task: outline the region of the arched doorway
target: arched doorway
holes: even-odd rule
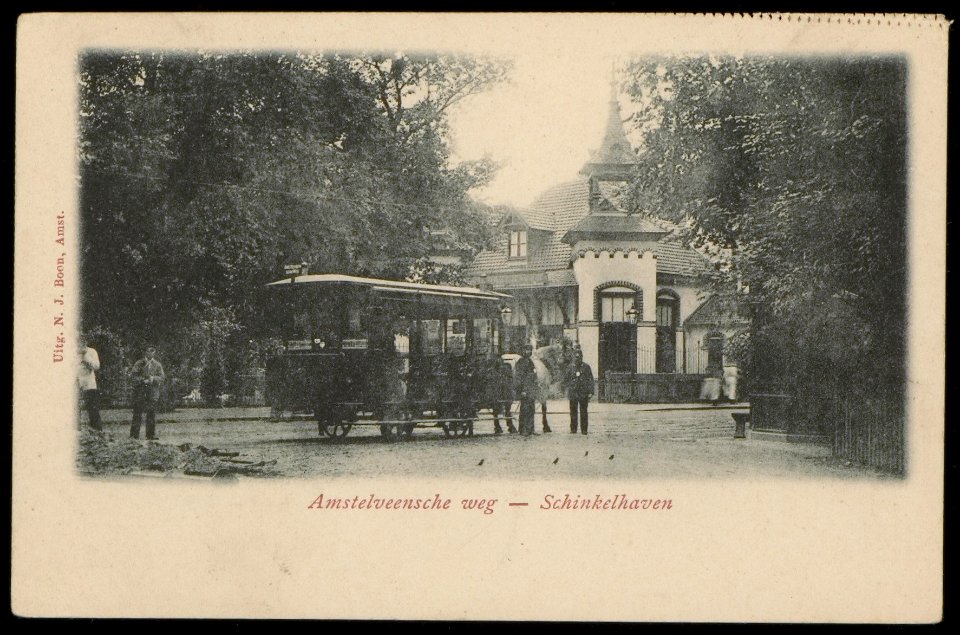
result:
[[[665,289],[658,291],[656,301],[656,373],[676,373],[676,360],[677,356],[676,347],[676,337],[679,321],[679,296],[673,291]]]
[[[598,372],[601,377],[608,372],[616,372],[631,373],[636,372],[637,348],[635,331],[637,326],[631,321],[629,312],[633,309],[641,310],[642,295],[640,290],[625,283],[618,283],[599,288],[595,291],[596,317],[599,322],[599,365]]]

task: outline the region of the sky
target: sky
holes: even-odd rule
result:
[[[600,145],[606,123],[613,60],[610,56],[586,54],[582,50],[559,55],[530,53],[516,58],[511,80],[465,100],[450,114],[453,160],[475,159],[488,155],[503,166],[488,186],[470,192],[474,197],[489,204],[509,204],[522,207],[530,204],[538,194],[553,185],[575,178],[592,151]],[[623,118],[629,113],[629,101],[621,95],[620,100]],[[627,129],[634,144],[638,138]]]

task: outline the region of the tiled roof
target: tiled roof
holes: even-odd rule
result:
[[[540,271],[525,271],[505,272],[490,274],[482,281],[494,288],[508,292],[512,290],[539,288],[550,288],[576,286],[575,276],[571,269],[567,269]]]
[[[564,268],[569,265],[571,250],[570,246],[560,242],[558,233],[554,232],[546,235],[543,243],[525,259],[508,259],[506,240],[504,236],[496,248],[479,253],[475,258],[467,271],[467,275],[471,276],[486,272],[503,271],[517,271],[542,270]]]
[[[540,267],[547,269],[551,268],[564,267],[569,265],[571,250],[570,246],[560,242],[558,233],[554,233],[549,236],[545,244],[542,246],[537,259]]]
[[[467,271],[468,276],[475,277],[485,273],[489,275],[526,272],[559,271],[568,269],[571,258],[571,247],[560,240],[568,230],[589,216],[589,203],[590,191],[588,178],[579,178],[553,187],[547,190],[526,209],[518,210],[532,228],[542,228],[550,232],[541,235],[541,243],[530,243],[531,251],[527,259],[509,259],[507,252],[507,236],[501,236],[495,248],[478,253]],[[708,269],[709,263],[703,255],[668,239],[656,243],[655,252],[658,258],[658,272],[673,275],[698,276]],[[651,233],[663,233],[670,230],[645,217],[633,215],[622,221]],[[570,271],[569,284],[576,284]]]
[[[585,178],[579,178],[550,188],[543,193],[531,204],[530,208],[522,212],[525,216],[529,214],[535,217],[541,217],[548,216],[551,220],[550,229],[554,231],[564,231],[589,213],[589,181]]]
[[[636,215],[616,214],[606,214],[594,213],[583,218],[567,231],[564,242],[575,242],[578,236],[582,236],[586,234],[617,234],[624,238],[646,234],[650,238],[654,237],[648,235],[664,235],[670,232],[647,218]]]
[[[530,209],[523,209],[521,213],[531,229],[550,231],[554,231],[554,218],[552,212],[546,209],[528,208]]]
[[[531,227],[547,229],[550,233],[543,236],[539,245],[533,245],[528,259],[508,259],[506,237],[499,240],[496,247],[479,253],[467,271],[468,276],[504,271],[540,271],[554,269],[563,269],[569,266],[570,256],[570,246],[559,241],[566,229],[589,214],[589,183],[587,179],[581,178],[557,185],[547,190],[534,201],[530,207],[519,211]]]
[[[677,242],[666,239],[655,244],[654,252],[657,257],[657,265],[658,273],[696,277],[704,274],[709,270],[710,262],[706,257],[696,251]]]

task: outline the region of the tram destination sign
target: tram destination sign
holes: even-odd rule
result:
[[[284,266],[284,272],[285,276],[292,277],[303,275],[307,275],[309,266],[308,263],[301,263],[297,264],[288,264]]]

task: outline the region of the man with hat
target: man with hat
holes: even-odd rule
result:
[[[570,413],[570,431],[575,434],[579,428],[585,436],[588,432],[588,402],[594,391],[594,379],[591,367],[583,361],[582,351],[578,346],[574,351],[574,360],[568,369],[567,384]]]
[[[510,434],[516,434],[517,430],[514,425],[511,409],[514,398],[513,375],[513,370],[507,362],[494,355],[491,360],[491,365],[489,369],[490,377],[488,400],[491,404],[494,422],[494,434],[503,434],[499,419],[501,414],[507,425],[507,429]]]
[[[156,354],[156,347],[150,346],[145,349],[144,357],[135,363],[131,374],[133,383],[133,418],[130,430],[130,438],[139,439],[140,426],[145,413],[146,415],[146,440],[158,440],[155,431],[155,417],[156,405],[160,396],[160,387],[165,378],[163,367],[155,358]]]
[[[534,433],[535,402],[538,392],[537,376],[532,356],[533,348],[531,344],[526,344],[521,348],[522,356],[516,363],[514,371],[515,394],[520,403],[519,408],[519,430],[521,435],[529,436]]]

